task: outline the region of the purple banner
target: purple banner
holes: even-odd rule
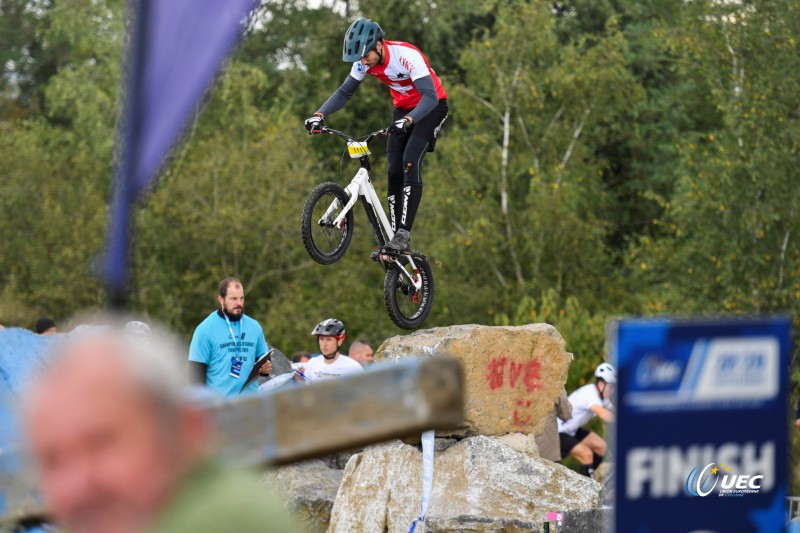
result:
[[[127,62],[129,70],[125,95],[121,152],[115,174],[108,247],[103,267],[106,281],[112,294],[122,295],[126,287],[131,207],[141,193],[155,177],[161,165],[176,143],[187,121],[193,114],[209,85],[215,78],[222,64],[242,34],[245,17],[257,4],[259,0],[140,0],[136,8],[135,29]]]

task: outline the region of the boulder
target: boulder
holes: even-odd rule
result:
[[[492,438],[510,447],[515,450],[526,454],[533,457],[540,457],[538,447],[534,435],[530,435],[521,433],[513,433],[505,435]]]
[[[503,518],[488,518],[462,515],[457,517],[443,518],[432,516],[426,518],[424,533],[470,533],[474,532],[487,533],[528,533],[542,531],[533,522],[520,520]]]
[[[270,359],[274,368],[268,377],[262,375],[258,377],[259,386],[273,378],[286,373],[292,372],[291,362],[281,350],[273,347],[273,352]]]
[[[428,514],[433,531],[521,531],[533,524],[543,524],[549,511],[586,510],[598,508],[602,485],[563,466],[515,450],[499,440],[481,436],[467,438],[435,455],[433,487]],[[422,453],[415,447],[395,441],[367,448],[348,462],[331,515],[330,532],[369,532],[406,533],[419,512],[421,492]]]
[[[571,511],[565,512],[562,527],[562,531],[573,533],[606,533],[612,531],[611,526],[613,515],[613,509],[602,508],[585,511]]]
[[[409,357],[446,355],[460,360],[465,376],[465,426],[452,434],[459,436],[482,435],[503,435],[509,433],[541,434],[554,403],[566,381],[572,355],[565,350],[565,341],[553,326],[546,324],[531,324],[526,326],[502,327],[463,325],[423,330],[407,335],[392,337],[381,345],[375,355],[375,359],[394,360]]]
[[[266,484],[273,484],[281,489],[288,495],[290,508],[296,515],[303,525],[304,531],[312,533],[324,533],[328,528],[332,509],[343,474],[343,470],[331,469],[321,460],[315,459],[291,465],[278,468],[265,474],[263,479]]]
[[[343,470],[346,466],[352,456],[363,451],[364,447],[356,448],[335,453],[331,454],[327,457],[328,461],[328,466],[335,469]]]
[[[273,365],[273,370],[271,374],[273,376],[275,376],[290,372],[292,372],[291,362],[283,352],[279,349],[275,348],[272,355],[270,359]]]

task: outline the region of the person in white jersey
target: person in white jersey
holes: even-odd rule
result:
[[[437,136],[448,115],[447,94],[440,80],[421,51],[408,42],[384,40],[384,31],[374,20],[361,17],[352,23],[345,34],[343,50],[343,61],[352,63],[351,71],[343,83],[314,114],[304,122],[309,135],[318,132],[324,127],[324,118],[342,108],[353,95],[361,82],[369,74],[389,86],[394,108],[387,147],[388,165],[388,197],[390,221],[395,235],[382,249],[387,253],[410,252],[410,233],[422,195],[422,183],[420,169],[425,152],[433,152]]]
[[[601,363],[595,370],[595,382],[581,387],[568,396],[569,402],[572,408],[572,416],[567,420],[558,419],[559,438],[562,459],[570,455],[576,458],[580,464],[580,473],[593,478],[594,472],[603,460],[607,447],[606,442],[598,435],[582,427],[596,416],[605,422],[612,422],[614,418],[610,399],[617,382],[617,371],[610,363]]]
[[[362,365],[346,355],[339,353],[339,349],[344,341],[346,334],[344,324],[335,318],[330,318],[323,321],[315,327],[310,335],[317,336],[321,355],[311,358],[304,367],[303,372],[308,380],[312,382],[339,377],[355,372],[363,371]]]

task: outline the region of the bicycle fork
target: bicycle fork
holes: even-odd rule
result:
[[[375,207],[380,201],[375,191],[371,186],[369,180],[369,174],[368,169],[361,167],[345,189],[350,198],[332,224],[341,229],[347,214],[353,207],[360,196],[364,196],[366,201],[371,207],[376,218],[375,223],[382,228],[389,241],[395,235],[383,210]],[[419,269],[411,255],[405,255],[408,259],[412,272],[411,274],[397,257],[379,254],[382,263],[386,263],[385,259],[391,259],[391,263],[401,271],[418,292],[422,287],[422,280]],[[339,199],[334,200],[318,223],[322,224],[340,207]]]
[[[420,272],[411,255],[406,255],[409,261],[409,265],[412,269],[413,275],[409,273],[397,258],[393,258],[393,263],[405,276],[415,288],[416,292],[422,289],[422,278]]]

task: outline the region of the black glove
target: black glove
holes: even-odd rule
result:
[[[408,132],[411,127],[412,123],[408,118],[402,118],[395,121],[390,125],[388,129],[388,133],[399,134],[403,134]]]
[[[324,126],[324,120],[322,116],[315,114],[304,121],[305,127],[309,134],[320,131]]]

